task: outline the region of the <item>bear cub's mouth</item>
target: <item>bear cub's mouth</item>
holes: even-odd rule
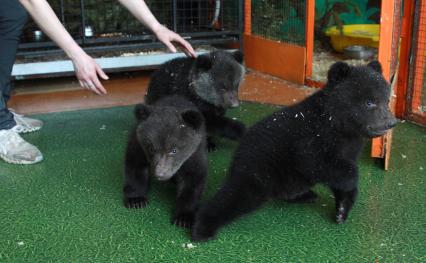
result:
[[[376,128],[376,129],[371,127],[367,127],[367,135],[372,138],[378,137],[386,134],[391,128],[381,129]]]

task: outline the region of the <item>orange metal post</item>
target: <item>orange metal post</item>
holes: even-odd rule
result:
[[[251,35],[251,0],[245,0],[244,9],[244,34],[247,35]]]
[[[400,66],[398,74],[399,75],[398,80],[396,92],[396,102],[395,113],[398,118],[402,118],[405,117],[406,111],[407,88],[409,77],[409,64],[410,50],[412,42],[412,32],[414,13],[414,1],[404,1],[404,11],[401,29],[401,43],[399,60]]]
[[[305,78],[310,78],[312,75],[313,58],[314,46],[314,34],[315,12],[315,0],[307,0],[306,5],[306,23],[305,27],[307,28],[305,29],[306,35],[306,61],[305,74]]]
[[[395,2],[390,0],[388,1],[382,1],[381,8],[380,38],[379,43],[379,50],[378,59],[382,65],[384,78],[390,81],[390,74],[392,43],[393,30],[394,6]],[[385,136],[381,136],[383,137],[376,138],[372,140],[371,155],[372,157],[383,158],[385,155],[385,141],[387,140]]]

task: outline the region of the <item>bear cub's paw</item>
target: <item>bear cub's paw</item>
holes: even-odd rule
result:
[[[213,138],[209,136],[207,139],[207,146],[208,152],[212,152],[216,151],[217,147],[215,142],[214,142]]]
[[[348,216],[348,213],[346,208],[342,206],[341,206],[337,209],[336,214],[336,222],[337,224],[341,224],[345,223],[346,220]]]
[[[140,209],[146,207],[148,204],[149,203],[147,198],[145,197],[137,197],[133,198],[125,198],[124,201],[124,205],[126,208],[133,209]]]
[[[216,231],[208,228],[209,227],[205,227],[198,225],[200,224],[195,224],[192,230],[191,236],[191,240],[194,242],[207,242],[207,241],[215,239],[216,233]]]
[[[186,228],[191,228],[194,222],[194,218],[195,218],[194,212],[181,212],[183,213],[179,213],[173,217],[171,223],[179,227]]]
[[[226,137],[236,140],[239,139],[245,134],[246,130],[246,126],[241,122],[233,120],[233,121],[229,123],[228,129],[226,131]]]

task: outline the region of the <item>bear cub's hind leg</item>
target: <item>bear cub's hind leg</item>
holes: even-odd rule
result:
[[[345,191],[333,188],[332,189],[332,190],[335,196],[336,208],[336,214],[335,218],[337,223],[340,224],[344,223],[346,220],[353,205],[355,201],[358,190],[357,188],[354,189],[349,191]]]
[[[290,203],[313,203],[315,202],[317,198],[317,194],[311,190],[308,191],[303,193],[291,199],[287,199],[286,201]]]

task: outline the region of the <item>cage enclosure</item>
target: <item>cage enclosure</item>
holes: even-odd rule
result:
[[[49,2],[59,19],[78,44],[89,54],[94,57],[103,68],[109,71],[119,71],[154,67],[174,57],[182,55],[182,54],[169,54],[162,43],[157,40],[153,34],[138,21],[116,0],[55,0]],[[242,0],[225,1],[221,0],[147,0],[146,3],[159,22],[188,40],[198,51],[202,52],[211,48],[216,45],[228,46],[240,42],[241,37],[243,16],[242,11]],[[44,35],[33,21],[29,21],[24,30],[17,56],[17,61],[12,74],[17,79],[46,76],[71,74],[73,70],[71,63],[60,49]]]

